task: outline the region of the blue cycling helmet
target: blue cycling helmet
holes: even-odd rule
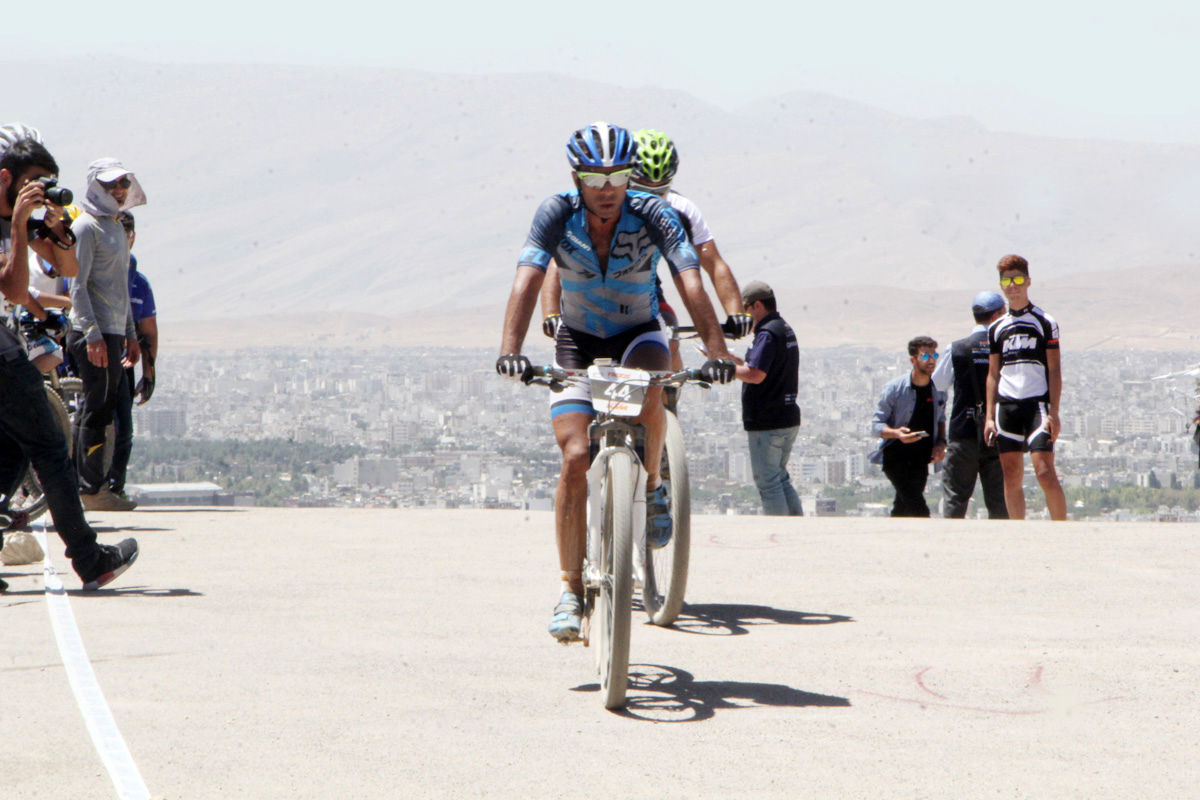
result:
[[[636,144],[628,129],[599,121],[573,132],[566,145],[568,159],[573,169],[577,170],[581,169],[605,167],[624,167],[632,164],[636,150]]]

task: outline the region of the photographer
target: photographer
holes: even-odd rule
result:
[[[79,272],[71,287],[72,313],[68,346],[83,384],[82,408],[77,418],[76,453],[82,503],[90,511],[125,511],[133,509],[133,503],[114,494],[109,487],[106,467],[106,429],[113,421],[125,370],[139,361],[140,351],[129,295],[129,241],[118,214],[147,201],[135,175],[115,159],[104,158],[89,164],[87,194],[81,201],[82,212],[71,227],[75,235]]]
[[[138,556],[137,542],[131,537],[114,546],[98,544],[95,531],[85,522],[66,442],[55,423],[45,393],[42,377],[27,357],[23,343],[13,330],[0,324],[0,493],[0,529],[23,523],[9,515],[9,502],[31,462],[42,486],[56,530],[67,546],[66,554],[87,590],[101,587],[125,571]],[[54,178],[59,168],[35,131],[21,126],[0,126],[0,291],[8,301],[21,305],[29,300],[29,230],[41,231],[53,225],[45,220],[61,220],[62,210],[46,200],[46,183],[41,178]],[[70,246],[65,237],[52,246],[64,251],[52,263],[73,265],[74,257],[66,251]],[[8,587],[0,580],[0,592]]]

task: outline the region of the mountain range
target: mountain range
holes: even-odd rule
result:
[[[721,109],[683,93],[650,87],[631,89],[548,74],[454,75],[390,69],[151,64],[132,60],[85,58],[63,63],[7,63],[6,116],[38,127],[61,166],[61,182],[81,194],[88,161],[115,155],[137,172],[150,200],[138,215],[137,255],[154,286],[165,331],[177,324],[182,338],[280,337],[321,340],[347,320],[378,320],[403,341],[425,341],[424,330],[442,330],[442,342],[494,344],[518,253],[539,200],[570,185],[563,145],[572,130],[595,119],[664,130],[675,138],[683,161],[675,186],[701,206],[738,279],[771,282],[802,338],[817,343],[893,344],[915,332],[969,328],[968,305],[976,290],[995,286],[995,262],[1007,252],[1022,253],[1032,263],[1034,299],[1060,317],[1066,342],[1098,347],[1200,348],[1194,187],[1200,184],[1200,147],[1035,137],[986,129],[968,118],[913,119],[821,94],[794,93],[735,110]]]

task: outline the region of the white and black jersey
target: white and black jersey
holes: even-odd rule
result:
[[[989,353],[1000,356],[1000,368],[997,399],[1001,401],[1031,400],[1049,402],[1049,393],[1047,351],[1059,349],[1059,328],[1056,320],[1031,303],[1022,310],[1010,310],[1008,314],[992,323],[988,330]]]

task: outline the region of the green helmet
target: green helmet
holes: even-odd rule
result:
[[[661,184],[672,180],[678,168],[679,158],[674,143],[664,133],[651,129],[643,129],[635,132],[636,153],[632,178],[636,182],[642,183]]]

